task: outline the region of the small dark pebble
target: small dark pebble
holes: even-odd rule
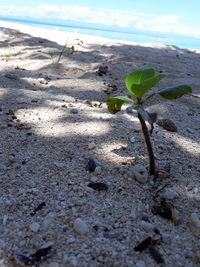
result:
[[[94,172],[96,167],[96,164],[94,160],[93,159],[89,159],[87,164],[86,169],[90,172]]]
[[[153,208],[153,213],[156,214],[157,214],[164,218],[169,220],[173,220],[172,215],[172,210],[168,203],[165,202],[167,201],[163,198],[162,197],[160,204],[155,205]]]
[[[99,229],[98,225],[94,225],[93,228],[95,231],[98,231],[98,227]]]
[[[46,203],[44,202],[41,203],[33,210],[34,211],[29,214],[32,216],[34,216],[38,210],[39,212],[45,205],[46,207]]]
[[[37,264],[41,262],[42,260],[46,260],[52,250],[52,246],[47,246],[49,247],[38,249],[35,253],[30,255],[31,256],[26,256],[18,253],[14,253],[14,258],[22,265],[32,265],[32,266]]]
[[[152,257],[156,262],[162,264],[160,263],[164,263],[164,260],[162,256],[158,250],[155,249],[157,248],[155,248],[151,246],[150,248],[149,246],[149,251]]]
[[[157,119],[156,124],[168,131],[175,132],[177,132],[177,128],[173,121],[169,119],[161,119],[159,120],[158,121]]]
[[[108,66],[105,66],[101,65],[101,67],[100,65],[97,73],[101,76],[104,74],[105,76],[107,74],[108,70]]]
[[[147,248],[151,245],[152,238],[151,237],[147,237],[147,238],[143,240],[140,244],[135,247],[134,250],[137,251],[141,252]]]
[[[108,186],[104,183],[89,183],[88,186],[89,187],[95,190],[99,191],[103,191],[104,189],[104,191],[108,190]]]
[[[30,136],[33,134],[29,132],[25,135]]]

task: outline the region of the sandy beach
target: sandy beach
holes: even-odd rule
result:
[[[92,36],[33,27],[0,21],[0,206],[0,266],[76,267],[119,267],[153,267],[159,265],[159,257],[154,250],[160,253],[167,267],[178,266],[188,267],[199,266],[200,258],[200,81],[200,53],[196,50],[183,49],[172,45],[164,45],[142,44],[110,40],[97,36]],[[157,122],[151,136],[158,168],[169,174],[159,178],[155,185],[151,176],[143,182],[136,180],[136,167],[140,166],[144,173],[148,173],[148,156],[140,126],[136,114],[127,109],[128,105],[115,115],[110,114],[105,103],[110,96],[127,95],[124,79],[126,75],[140,67],[152,67],[159,72],[167,75],[153,90],[187,83],[194,92],[175,101],[165,101],[158,97],[149,99],[147,106],[148,111],[158,113],[159,120],[167,119],[172,121],[176,127],[175,131],[164,128]],[[155,204],[164,199],[173,211],[173,219],[166,219],[155,212]],[[150,247],[137,251],[136,246],[148,237],[151,242]],[[89,160],[96,164],[94,170],[90,170]],[[94,188],[95,183],[101,183],[101,188]]]

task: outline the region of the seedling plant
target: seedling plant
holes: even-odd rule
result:
[[[138,119],[139,119],[143,133],[145,142],[147,147],[149,159],[149,173],[155,177],[156,177],[156,171],[155,158],[151,142],[150,137],[153,131],[153,125],[156,121],[156,114],[152,114],[146,111],[143,106],[146,101],[154,96],[159,95],[165,99],[169,100],[173,100],[181,97],[186,94],[192,93],[192,88],[187,85],[181,85],[173,87],[160,90],[156,92],[151,93],[147,95],[146,93],[153,87],[162,79],[167,75],[161,74],[157,74],[153,68],[141,68],[129,74],[128,74],[125,80],[126,87],[131,95],[132,96],[122,96],[110,97],[107,101],[107,106],[109,111],[114,114],[120,111],[122,106],[125,102],[131,103],[131,107],[136,110]],[[150,131],[148,128],[146,122],[148,122],[151,126]]]
[[[59,63],[63,54],[66,49],[70,51],[70,54],[75,54],[73,53],[78,52],[78,48],[82,45],[83,45],[83,41],[79,39],[74,39],[76,40],[76,44],[74,45],[68,46],[68,43],[66,42],[62,49],[59,53],[59,55],[56,61],[56,63]],[[49,53],[49,54],[53,63],[55,62],[54,59],[54,58],[52,54],[50,50]]]

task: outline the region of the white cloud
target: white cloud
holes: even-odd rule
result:
[[[167,15],[162,14],[158,16],[153,16],[151,15],[128,11],[105,9],[97,9],[86,7],[80,6],[54,5],[46,4],[42,4],[34,7],[20,7],[13,5],[0,6],[0,16],[4,16],[11,17],[11,16],[20,17],[28,16],[35,19],[40,18],[52,20],[55,19],[72,20],[80,22],[86,22],[99,24],[111,26],[116,27],[128,28],[134,30],[138,30],[153,31],[157,32],[178,34],[186,36],[196,37],[200,37],[200,31],[198,28],[192,27],[185,25],[180,22],[180,18],[177,14]]]

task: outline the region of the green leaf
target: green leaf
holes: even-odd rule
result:
[[[107,106],[109,111],[114,114],[119,111],[120,111],[122,106],[124,103],[125,102],[131,102],[132,104],[136,104],[135,103],[131,98],[124,96],[118,96],[116,97],[112,97],[107,100]]]
[[[170,88],[163,89],[158,91],[157,93],[163,97],[163,98],[168,99],[176,99],[184,95],[185,94],[193,93],[192,92],[192,88],[190,86],[186,85],[181,85],[179,86],[178,86]]]
[[[142,98],[142,96],[156,84],[163,78],[166,76],[163,74],[155,74],[155,72],[153,68],[142,68],[130,74],[126,77],[125,81],[127,89],[138,98]]]
[[[151,124],[155,123],[156,119],[157,116],[155,114],[151,114],[149,113],[145,110],[143,108],[141,105],[137,105],[136,107],[135,105],[135,108],[137,111],[142,117],[145,121],[149,122],[149,124],[153,125]]]

